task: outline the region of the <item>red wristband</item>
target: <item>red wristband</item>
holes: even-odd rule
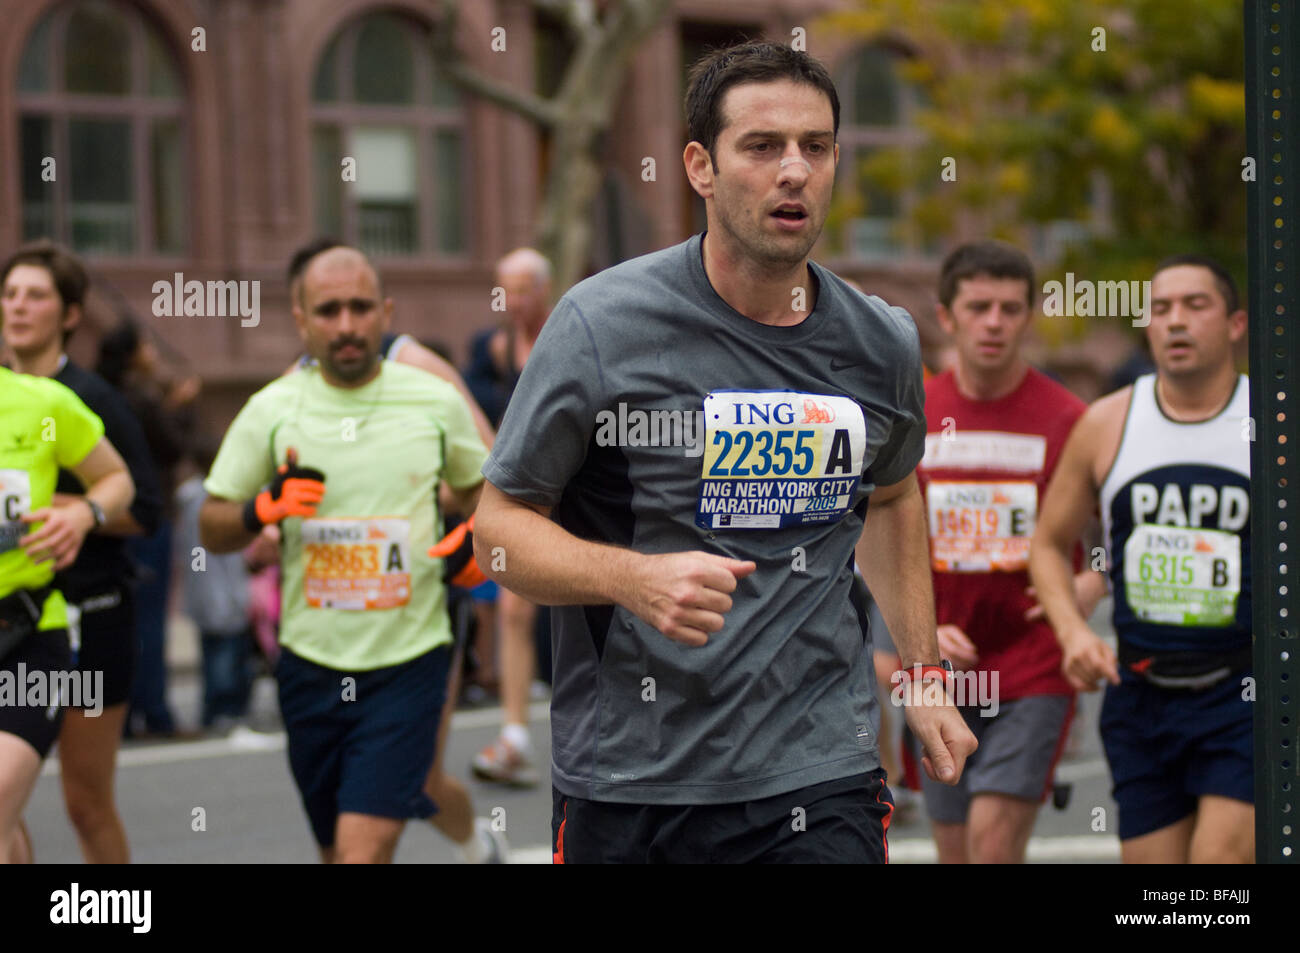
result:
[[[937,677],[941,680],[946,681],[952,676],[951,670],[941,665],[915,665],[910,668],[905,668],[898,670],[901,676],[901,681],[922,681],[931,677]]]

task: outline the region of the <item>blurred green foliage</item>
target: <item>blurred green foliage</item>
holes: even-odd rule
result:
[[[1246,217],[1243,18],[1241,0],[860,0],[859,7],[828,16],[822,23],[839,37],[849,36],[896,51],[899,77],[919,90],[912,121],[925,133],[919,143],[873,155],[862,172],[876,188],[910,191],[914,199],[906,225],[925,245],[950,243],[957,219],[981,222],[990,234],[1030,246],[1026,226],[1068,220],[1090,224],[1091,236],[1069,245],[1044,280],[1071,269],[1081,278],[1146,279],[1156,261],[1175,252],[1196,251],[1217,256],[1241,279],[1246,275]],[[854,215],[862,200],[847,193],[833,211],[832,224]],[[948,155],[956,159],[956,181],[941,181],[941,163]]]

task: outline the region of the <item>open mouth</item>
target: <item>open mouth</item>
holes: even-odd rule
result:
[[[807,213],[799,209],[789,208],[780,208],[773,212],[772,216],[785,221],[796,222],[801,222],[807,218]]]

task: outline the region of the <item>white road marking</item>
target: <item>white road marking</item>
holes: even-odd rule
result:
[[[509,852],[509,863],[514,864],[552,864],[553,860],[551,848],[546,845],[511,848]]]
[[[1103,759],[1095,759],[1074,763],[1058,765],[1055,772],[1055,780],[1059,783],[1071,783],[1094,777],[1107,777],[1109,770],[1107,762]]]
[[[282,752],[286,744],[284,731],[261,733],[246,731],[235,733],[230,737],[191,742],[167,743],[145,747],[123,749],[119,752],[117,763],[119,769],[259,753]],[[454,713],[452,725],[453,730],[489,727],[502,724],[502,708],[496,707]],[[536,702],[529,706],[530,723],[549,723],[549,702]],[[58,758],[48,758],[40,773],[44,777],[52,777],[60,775]]]

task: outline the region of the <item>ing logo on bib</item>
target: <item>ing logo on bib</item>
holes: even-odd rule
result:
[[[787,391],[714,391],[704,399],[705,443],[695,524],[705,529],[772,529],[841,519],[850,509],[861,478],[866,451],[866,422],[861,407],[848,397]]]

